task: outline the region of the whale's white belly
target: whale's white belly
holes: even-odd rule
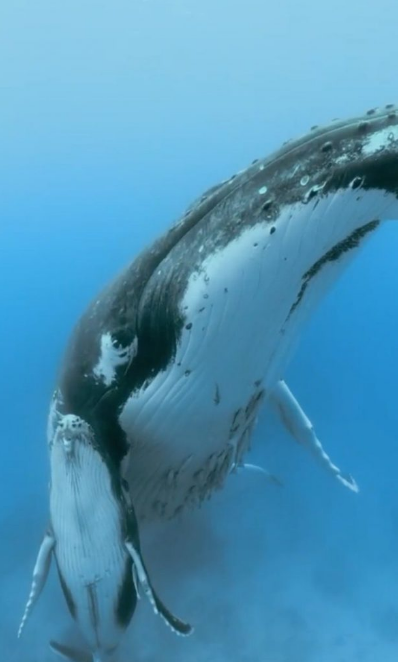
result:
[[[352,213],[350,191],[329,196],[311,210],[301,205],[285,208],[276,226],[264,222],[248,229],[232,241],[221,251],[214,253],[202,263],[202,269],[191,276],[180,307],[187,318],[174,361],[148,385],[130,397],[119,418],[132,446],[125,471],[131,487],[135,507],[140,517],[172,516],[186,505],[195,505],[220,485],[235,463],[239,463],[248,447],[259,407],[283,374],[302,325],[333,281],[356,250],[343,251],[339,259],[326,260],[303,287],[303,275],[336,244],[335,235],[341,237],[341,226],[347,225],[346,215]],[[368,198],[364,218],[359,212],[357,199],[355,213],[357,228],[371,219],[372,207]],[[323,225],[322,237],[319,232],[319,225]],[[333,220],[324,218],[332,214]]]

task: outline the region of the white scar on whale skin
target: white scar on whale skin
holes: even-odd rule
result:
[[[393,127],[389,127],[372,134],[369,138],[364,144],[362,148],[362,154],[368,156],[372,155],[379,151],[383,150],[393,143],[398,140],[398,127],[397,126]]]
[[[100,358],[92,371],[98,379],[101,379],[106,386],[110,386],[114,381],[116,377],[116,369],[121,366],[130,364],[137,352],[138,346],[137,337],[128,347],[122,348],[117,347],[111,334],[108,332],[101,336]]]

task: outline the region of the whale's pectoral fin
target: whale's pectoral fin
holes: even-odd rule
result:
[[[135,575],[144,593],[148,598],[153,607],[155,613],[159,614],[176,634],[186,636],[193,632],[192,626],[182,621],[171,613],[159,598],[152,586],[139,549],[130,539],[125,542],[126,548],[133,561]]]
[[[331,473],[346,487],[355,492],[359,491],[358,485],[353,477],[349,474],[343,474],[339,468],[333,463],[323,448],[315,433],[313,426],[286,384],[283,380],[280,380],[270,395],[270,401],[274,406],[286,428],[297,441],[311,452],[315,459]]]
[[[33,572],[33,576],[31,589],[18,632],[18,638],[20,637],[26,622],[35,604],[38,599],[45,584],[48,574],[51,562],[51,556],[55,543],[55,539],[51,533],[46,533],[39,550],[35,566]]]
[[[284,486],[283,485],[283,481],[277,476],[273,474],[263,467],[256,465],[248,463],[243,463],[242,468],[249,471],[256,472],[260,474],[269,482],[280,487]]]
[[[280,487],[284,486],[283,485],[283,481],[277,476],[271,473],[266,469],[261,466],[253,464],[247,463],[243,463],[241,464],[237,464],[232,466],[232,472],[241,469],[260,474],[269,482]]]
[[[126,532],[125,547],[133,562],[132,575],[138,599],[140,597],[139,588],[140,587],[149,600],[156,614],[159,614],[170,628],[178,635],[187,636],[194,632],[191,625],[182,621],[170,612],[161,600],[155,591],[152,585],[141,554],[138,524],[133,505],[129,494],[126,492],[125,496],[128,506],[126,513]]]

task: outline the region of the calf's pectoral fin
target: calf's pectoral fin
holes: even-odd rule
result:
[[[139,600],[142,598],[141,597],[139,589],[139,582],[136,565],[133,562],[132,569],[133,581],[136,593],[137,599]]]
[[[148,598],[153,607],[154,611],[162,617],[166,623],[176,634],[180,635],[187,636],[193,632],[192,626],[182,621],[170,612],[160,599],[152,586],[139,549],[129,540],[124,543],[127,550],[132,559],[134,566],[137,579],[144,593]]]
[[[323,448],[315,433],[313,426],[288,387],[284,381],[280,380],[270,394],[270,400],[280,417],[283,423],[292,436],[302,445],[310,451],[315,458],[327,471],[331,473],[346,487],[355,492],[359,491],[358,485],[353,477],[349,474],[344,474],[332,461]]]
[[[51,556],[55,543],[55,539],[51,533],[47,533],[44,538],[40,547],[33,572],[33,576],[30,594],[28,599],[18,632],[18,638],[20,637],[27,620],[35,604],[38,599],[45,584],[48,574],[51,562]]]

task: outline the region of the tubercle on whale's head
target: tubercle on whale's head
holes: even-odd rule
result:
[[[71,459],[74,455],[78,444],[94,446],[94,433],[90,425],[80,417],[72,414],[66,414],[60,418],[56,428],[52,444],[53,448],[62,448],[66,457]]]
[[[359,197],[371,190],[398,198],[398,105],[388,104],[382,108],[372,109],[351,119],[335,120],[326,125],[314,127],[304,134],[286,142],[281,147],[264,158],[255,160],[247,167],[208,191],[188,209],[181,222],[176,225],[176,233],[186,234],[205,219],[220,228],[214,240],[206,242],[212,252],[249,225],[266,222],[273,233],[283,210],[300,204],[314,206],[327,196],[337,193],[354,191]],[[199,268],[205,256],[203,249],[198,259]],[[223,224],[217,224],[217,216],[226,220]],[[203,246],[203,241],[198,241],[198,246]]]
[[[397,167],[398,151],[398,106],[388,105],[381,109],[372,109],[362,116],[348,120],[336,121],[323,127],[314,127],[311,131],[292,141],[288,141],[283,147],[257,164],[251,166],[247,171],[252,181],[258,183],[260,194],[265,188],[262,184],[267,183],[267,198],[276,202],[281,200],[286,203],[308,202],[333,190],[347,188],[382,189],[398,195]],[[273,208],[278,206],[269,204],[266,210],[271,221]]]

